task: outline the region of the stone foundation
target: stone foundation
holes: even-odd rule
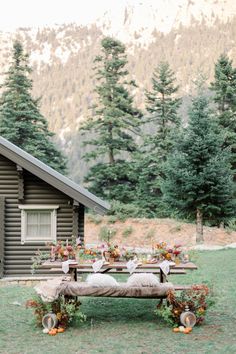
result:
[[[55,277],[32,277],[28,276],[30,277],[7,277],[0,279],[0,287],[7,286],[25,286],[32,287],[39,283],[39,282],[45,280],[52,279]]]

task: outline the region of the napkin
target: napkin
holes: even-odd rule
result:
[[[62,263],[62,269],[64,273],[68,273],[69,269],[69,265],[72,264],[76,264],[78,263],[74,260],[68,260],[63,262]]]
[[[92,266],[93,269],[95,273],[98,272],[99,272],[99,271],[102,267],[104,263],[104,260],[102,259],[103,260],[99,260],[93,263]]]
[[[126,264],[126,266],[130,274],[132,274],[136,268],[139,264],[139,263],[134,260],[129,260]]]
[[[159,266],[162,271],[165,275],[168,275],[170,270],[170,262],[168,260],[164,260]]]

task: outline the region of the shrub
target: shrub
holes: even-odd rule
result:
[[[234,218],[230,219],[227,221],[226,227],[226,230],[229,232],[236,231],[236,219]]]
[[[130,236],[132,234],[133,230],[132,226],[130,224],[128,227],[123,230],[122,235],[126,238]]]
[[[88,214],[87,216],[87,220],[97,225],[101,223],[102,221],[102,217],[100,215]]]
[[[115,235],[117,231],[117,230],[113,228],[109,228],[106,226],[102,226],[100,230],[99,235],[100,240],[104,241],[105,242],[109,243],[111,240]]]
[[[150,229],[145,236],[145,239],[153,239],[155,234],[155,229]]]
[[[108,225],[109,224],[113,224],[117,221],[117,217],[114,215],[110,215],[107,220]]]
[[[124,221],[128,218],[131,217],[135,218],[136,217],[140,217],[138,216],[142,215],[139,208],[136,206],[132,204],[125,204],[118,201],[113,201],[111,205],[111,208],[109,212],[110,215],[115,215],[119,220]]]

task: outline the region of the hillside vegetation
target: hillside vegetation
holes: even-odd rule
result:
[[[153,243],[157,242],[164,241],[171,245],[179,243],[185,247],[196,246],[196,225],[172,219],[128,219],[124,221],[120,221],[113,217],[87,216],[85,226],[85,244],[101,244],[104,231],[110,230],[113,235],[112,242],[125,246],[150,249],[151,249]],[[234,243],[236,244],[236,232],[229,228],[225,229],[213,227],[204,226],[204,246],[212,246],[214,245],[223,246]]]
[[[93,114],[91,107],[96,101],[96,96],[94,90],[96,82],[93,71],[93,60],[100,51],[100,42],[104,36],[100,28],[94,24],[88,28],[74,25],[62,25],[55,28],[38,29],[33,35],[31,29],[20,29],[17,34],[23,41],[26,51],[30,54],[31,60],[34,65],[33,75],[34,89],[33,93],[37,97],[41,97],[41,109],[43,114],[49,121],[49,126],[52,131],[56,132],[59,143],[70,158],[70,175],[76,182],[81,182],[88,169],[87,165],[81,158],[84,152],[82,146],[82,139],[78,130],[81,122]],[[167,60],[175,74],[180,88],[179,95],[186,97],[180,110],[183,117],[186,117],[186,105],[193,86],[193,82],[200,70],[206,74],[209,82],[213,80],[214,64],[221,53],[225,53],[236,63],[236,48],[235,44],[236,32],[236,16],[224,24],[217,17],[214,25],[209,27],[205,22],[199,23],[192,21],[191,26],[187,27],[181,26],[167,34],[163,34],[157,30],[153,33],[154,41],[145,46],[137,45],[135,41],[126,45],[128,56],[128,64],[127,68],[131,77],[135,79],[138,87],[134,89],[132,93],[135,97],[135,102],[139,108],[143,109],[145,105],[144,93],[145,89],[150,89],[152,72],[161,60]],[[2,49],[0,57],[2,65],[2,72],[4,72],[10,49],[6,44],[13,39],[2,36],[0,40]]]

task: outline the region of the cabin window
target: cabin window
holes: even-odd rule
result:
[[[19,207],[21,210],[21,243],[30,242],[39,242],[56,241],[56,236],[57,214],[57,210],[60,206],[52,205],[20,205]]]

